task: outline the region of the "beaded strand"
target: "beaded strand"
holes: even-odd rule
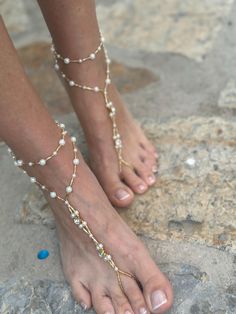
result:
[[[34,183],[40,187],[43,191],[47,191],[52,199],[56,199],[64,203],[68,210],[71,218],[76,226],[88,235],[93,242],[95,246],[99,256],[101,258],[110,265],[115,272],[117,276],[118,283],[123,293],[124,293],[124,290],[121,278],[121,275],[124,275],[130,278],[136,279],[133,275],[118,268],[115,263],[112,257],[105,249],[103,244],[96,239],[88,225],[86,221],[82,217],[79,210],[73,207],[68,199],[70,194],[73,192],[73,184],[75,179],[77,175],[77,166],[79,165],[80,161],[77,154],[78,150],[75,145],[76,141],[76,137],[71,137],[71,141],[73,149],[73,162],[72,160],[73,167],[73,171],[68,185],[65,190],[65,196],[61,196],[57,193],[55,191],[51,190],[40,182],[34,177],[30,177],[30,182]],[[16,158],[14,154],[10,148],[7,149],[11,157],[13,158],[15,166],[19,167],[19,168],[23,169],[23,165],[29,165],[31,163],[30,167],[40,165],[42,165],[38,162],[31,162],[25,163],[22,160],[22,163],[15,162]],[[64,129],[65,127],[63,123],[58,126],[62,129],[63,137],[67,133]],[[55,156],[52,152],[51,158]],[[43,160],[49,160],[48,157]],[[25,169],[23,173],[26,173]],[[65,144],[61,145],[64,146]]]
[[[68,57],[64,57],[56,51],[54,44],[52,44],[51,49],[54,59],[54,67],[55,69],[70,87],[76,87],[85,90],[97,93],[101,93],[103,96],[106,108],[107,108],[112,124],[112,129],[113,129],[112,133],[113,143],[117,154],[119,165],[119,169],[121,173],[122,169],[122,165],[129,166],[127,167],[134,168],[123,158],[122,149],[122,141],[116,121],[116,109],[112,101],[110,101],[108,94],[108,87],[111,83],[110,72],[110,66],[111,60],[109,59],[107,51],[104,44],[105,40],[103,36],[100,33],[100,42],[96,50],[90,54],[86,57],[78,59],[72,59]],[[66,65],[73,63],[80,64],[87,61],[91,61],[95,60],[97,55],[102,49],[102,47],[105,55],[106,67],[106,76],[104,84],[104,87],[95,86],[93,87],[85,85],[82,85],[75,81],[70,78],[62,71],[58,61],[62,61]]]

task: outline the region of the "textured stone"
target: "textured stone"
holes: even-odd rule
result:
[[[177,0],[160,1],[154,0],[149,1],[141,0],[126,0],[124,1],[101,1],[97,10],[101,26],[105,33],[109,43],[119,47],[156,52],[171,52],[180,53],[192,58],[199,60],[210,50],[217,35],[222,26],[224,19],[229,13],[234,0],[218,1],[205,0],[203,1],[193,1],[189,0],[185,1]]]
[[[218,102],[218,106],[224,108],[236,109],[236,81],[232,79],[228,81],[224,89],[221,91],[220,96]]]

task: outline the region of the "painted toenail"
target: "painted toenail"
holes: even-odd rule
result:
[[[152,168],[153,173],[157,173],[158,171],[158,169],[156,165],[155,164]]]
[[[124,200],[130,197],[130,194],[126,191],[122,189],[120,189],[116,191],[115,196],[120,200]]]
[[[148,182],[149,184],[153,184],[155,181],[155,176],[151,175],[148,177]]]
[[[139,313],[142,314],[147,314],[147,312],[146,308],[143,307],[139,309]]]
[[[80,304],[83,309],[85,310],[89,307],[83,302],[81,302]]]
[[[163,291],[159,290],[152,292],[151,298],[152,310],[156,310],[160,308],[160,307],[166,303],[167,303],[167,299],[165,293]]]
[[[146,186],[142,184],[141,183],[138,187],[139,191],[141,191],[141,192],[146,190]]]

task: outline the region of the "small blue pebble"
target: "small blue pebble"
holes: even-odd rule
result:
[[[49,255],[49,254],[48,250],[40,250],[37,255],[38,259],[43,260],[41,259],[46,259]]]

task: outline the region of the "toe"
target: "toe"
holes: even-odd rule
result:
[[[102,187],[113,206],[121,207],[125,207],[131,204],[133,200],[134,196],[134,195],[132,191],[127,185],[122,182],[119,173],[110,171],[107,170],[109,169],[104,169],[103,174],[102,172],[99,176],[99,181]]]
[[[128,167],[124,167],[124,168],[122,171],[122,178],[125,182],[132,190],[134,192],[140,194],[144,193],[148,188],[148,186],[145,181],[140,178],[134,171],[134,170]]]
[[[148,312],[148,308],[145,301],[144,297],[138,285],[133,279],[127,278],[123,278],[123,284],[125,292],[131,306],[134,313],[141,314],[147,314]]]
[[[143,291],[144,289],[144,295],[149,308],[152,313],[165,313],[172,306],[173,300],[173,295],[171,286],[169,282],[164,276],[161,276],[158,274],[150,277],[144,284]]]
[[[135,170],[136,172],[143,181],[149,186],[153,185],[156,181],[156,178],[153,172],[153,170],[156,170],[148,166],[147,166],[143,163],[139,162],[135,167]]]
[[[93,307],[96,313],[101,314],[115,314],[115,311],[110,298],[100,291],[94,291],[92,294],[92,299]]]
[[[146,261],[150,260],[141,267],[137,267],[135,274],[137,278],[141,284],[143,290],[143,294],[147,305],[150,312],[155,313],[165,313],[171,306],[173,302],[173,294],[171,285],[169,281],[164,274],[160,271],[156,265],[153,260],[147,257]]]
[[[122,291],[118,288],[118,289],[112,291],[111,293],[111,297],[112,301],[115,311],[116,314],[132,314],[134,313],[128,300]]]
[[[92,305],[90,292],[83,286],[83,284],[78,281],[74,281],[71,285],[72,293],[75,299],[81,306],[84,310],[86,310],[90,308],[91,306]]]

